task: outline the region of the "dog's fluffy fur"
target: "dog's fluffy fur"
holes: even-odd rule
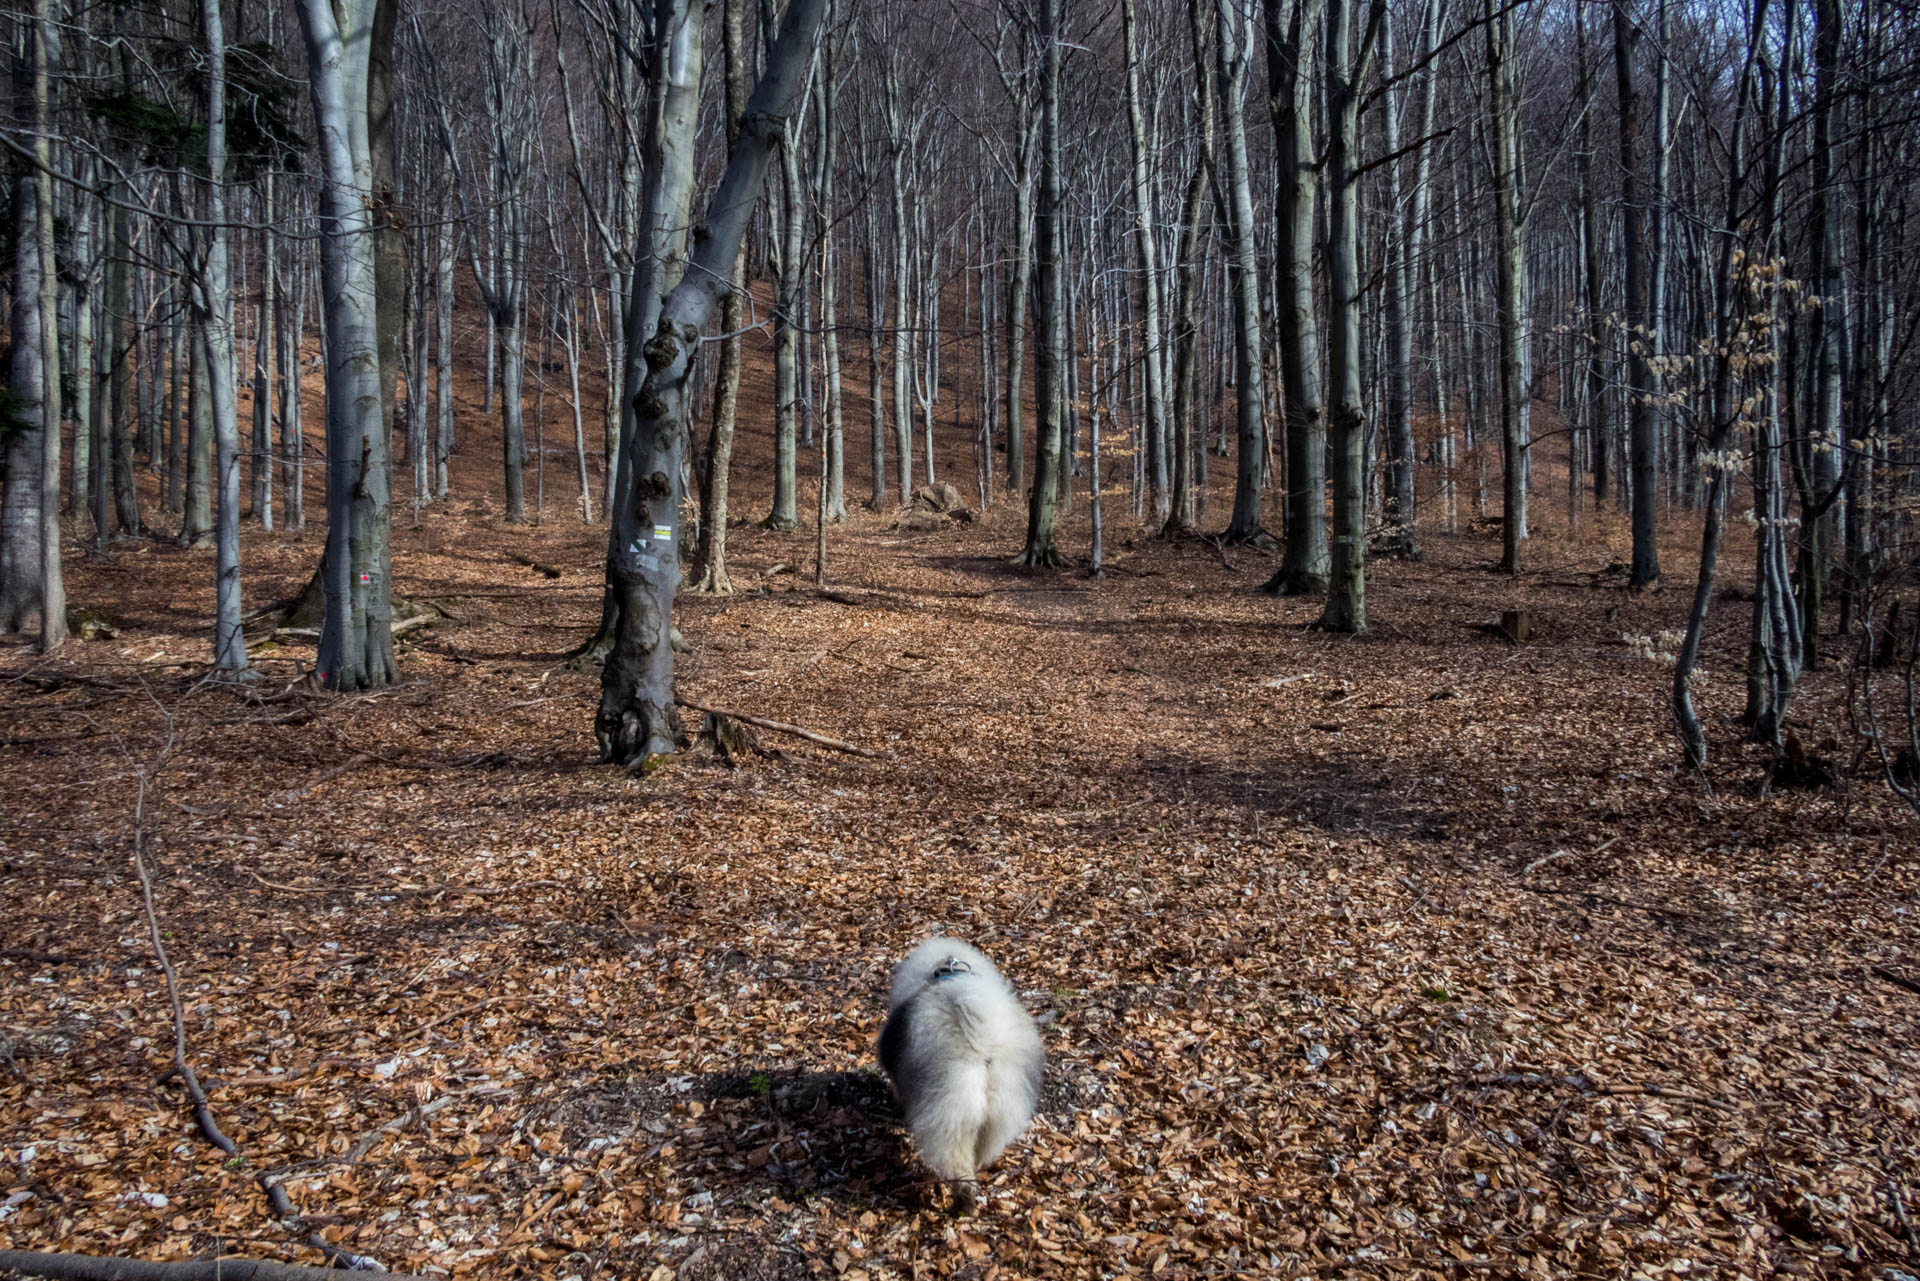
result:
[[[922,1158],[935,1175],[951,1184],[963,1207],[973,1203],[975,1172],[991,1163],[1030,1122],[1042,1082],[1043,1048],[1037,1028],[1007,982],[980,951],[956,939],[938,938],[921,943],[893,972],[887,1019],[879,1043],[880,1062],[891,1078]]]

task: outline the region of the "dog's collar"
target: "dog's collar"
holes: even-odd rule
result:
[[[938,983],[959,975],[972,973],[971,966],[965,961],[957,957],[949,957],[934,971],[930,982]]]

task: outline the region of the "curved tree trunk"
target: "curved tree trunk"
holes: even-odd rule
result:
[[[801,90],[827,0],[791,0],[781,32],[768,56],[767,69],[744,114],[742,132],[707,210],[707,235],[695,249],[693,267],[666,298],[656,330],[641,352],[648,372],[631,399],[634,426],[623,451],[632,461],[632,480],[613,516],[616,552],[609,561],[610,585],[619,602],[616,640],[604,666],[595,730],[603,761],[630,766],[678,749],[684,739],[675,704],[671,613],[680,580],[679,556],[685,454],[689,441],[689,391],[693,358],[702,329],[727,285],[726,272],[738,252],[772,150]],[[667,195],[678,162],[692,158],[695,116],[690,110],[653,134],[648,204]],[[686,0],[671,0],[689,28],[698,24],[685,14]],[[697,74],[690,87],[697,98]]]

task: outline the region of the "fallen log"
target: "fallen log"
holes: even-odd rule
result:
[[[886,759],[891,754],[861,746],[794,725],[734,711],[708,706],[683,697],[676,697],[676,703],[680,706],[710,715],[729,718],[760,728],[797,737],[831,749],[867,758]]]
[[[167,1263],[109,1257],[19,1250],[0,1250],[0,1273],[14,1273],[20,1276],[85,1281],[337,1281],[340,1270],[234,1256],[215,1259]],[[380,1274],[392,1281],[430,1281],[417,1274]]]

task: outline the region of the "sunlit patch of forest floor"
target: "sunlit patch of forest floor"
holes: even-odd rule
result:
[[[1920,1271],[1920,966],[1916,824],[1854,755],[1839,664],[1809,674],[1794,732],[1835,774],[1832,786],[1762,790],[1766,753],[1738,740],[1749,576],[1731,567],[1709,631],[1701,698],[1715,755],[1704,778],[1682,771],[1666,705],[1669,672],[1622,639],[1679,627],[1689,590],[1627,594],[1610,523],[1542,539],[1520,580],[1490,574],[1497,535],[1425,531],[1426,561],[1374,564],[1365,637],[1309,631],[1318,603],[1258,595],[1275,562],[1251,550],[1128,538],[1114,509],[1106,577],[1011,571],[1020,513],[1004,499],[981,522],[914,536],[864,512],[832,535],[829,596],[811,588],[811,534],[733,530],[735,596],[685,601],[684,694],[885,752],[866,759],[763,733],[770,755],[733,768],[696,751],[643,776],[596,765],[591,724],[599,677],[563,662],[597,617],[602,537],[549,498],[543,527],[506,528],[494,501],[456,496],[415,527],[396,509],[396,590],[439,617],[400,640],[402,683],[364,696],[318,697],[295,680],[313,645],[296,635],[255,650],[265,678],[246,688],[204,683],[212,555],[131,542],[70,565],[75,603],[103,602],[121,631],[44,661],[16,648],[0,659],[5,805],[0,829],[2,1243],[156,1259],[234,1252],[318,1262],[269,1212],[255,1176],[270,1173],[324,1238],[398,1268],[492,1278],[846,1277],[1910,1275]],[[873,1054],[890,963],[935,930],[965,935],[995,957],[1042,1024],[1051,1061],[1042,1115],[991,1176],[979,1215],[956,1222],[913,1163]],[[189,1056],[241,1158],[225,1159],[194,1132],[132,861],[137,780],[150,771],[141,826],[161,931],[182,983]],[[320,532],[247,536],[248,609],[294,594],[319,554]],[[1684,524],[1665,552],[1671,582],[1691,584]],[[1537,631],[1523,646],[1492,633],[1519,606]],[[1085,549],[1084,495],[1064,543]]]

